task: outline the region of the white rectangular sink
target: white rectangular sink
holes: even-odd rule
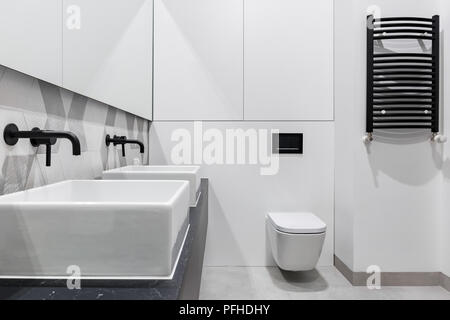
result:
[[[166,166],[127,166],[103,172],[103,179],[122,180],[122,179],[129,180],[184,180],[189,181],[190,189],[190,202],[191,206],[195,206],[197,198],[197,192],[200,185],[200,166],[186,166],[168,165]]]
[[[80,267],[82,279],[168,279],[172,277],[188,228],[189,194],[188,181],[112,181],[92,180],[90,181],[67,181],[0,197],[0,278],[63,278],[68,277],[67,268],[72,265]]]

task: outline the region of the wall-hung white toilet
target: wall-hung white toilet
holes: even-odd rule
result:
[[[312,213],[301,213],[297,212],[291,213],[284,212],[284,213],[275,212],[267,214],[266,221],[266,226],[273,257],[278,266],[282,269],[288,271],[306,271],[314,269],[319,259],[322,249],[326,232],[326,224]]]

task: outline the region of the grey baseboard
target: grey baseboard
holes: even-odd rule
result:
[[[441,286],[448,291],[450,291],[450,277],[446,275],[443,273],[441,273]]]
[[[341,260],[335,255],[334,256],[334,265],[337,270],[341,272],[341,273],[351,284],[355,286],[354,276],[354,272]]]
[[[440,272],[381,272],[381,286],[441,286],[450,292],[450,278],[442,273]],[[338,257],[334,255],[334,264],[337,270],[341,272],[346,279],[354,286],[366,286],[369,275],[364,272],[355,272],[351,269]]]

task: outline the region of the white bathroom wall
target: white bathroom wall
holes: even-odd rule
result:
[[[328,226],[326,239],[320,263],[322,265],[332,265],[333,257],[333,228],[334,144],[333,137],[334,127],[332,122],[203,122],[203,132],[214,128],[218,134],[224,136],[227,129],[278,129],[282,132],[304,132],[304,155],[281,155],[279,161],[279,171],[274,175],[262,176],[260,170],[260,165],[222,165],[218,164],[210,165],[203,163],[202,174],[210,180],[209,224],[205,264],[211,266],[256,266],[273,265],[265,235],[265,215],[271,211],[310,211],[320,217]],[[171,141],[172,134],[181,129],[186,130],[194,139],[193,122],[152,122],[150,134],[150,164],[172,164],[171,152],[178,143]]]
[[[441,220],[441,237],[440,241],[441,245],[440,249],[442,270],[441,270],[444,274],[450,277],[450,195],[450,145],[446,144],[444,147],[444,161],[442,171],[443,182]],[[443,32],[441,33],[442,41],[442,52],[446,53],[450,52],[450,1],[446,0],[440,0],[441,26]],[[442,78],[443,84],[443,88],[448,88],[448,84],[450,83],[450,57],[447,53],[442,55],[443,67],[443,73]],[[449,136],[450,118],[447,111],[443,115],[444,127],[445,133]],[[446,105],[450,100],[450,90],[443,89],[443,105]]]
[[[439,247],[439,234],[441,190],[442,146],[432,144],[429,140],[430,132],[420,132],[412,134],[409,138],[391,133],[375,136],[375,141],[367,148],[362,142],[362,137],[365,131],[365,97],[366,53],[365,18],[369,5],[378,5],[382,16],[431,16],[439,13],[438,1],[385,0],[381,1],[341,0],[336,8],[335,14],[336,28],[335,32],[336,70],[335,78],[336,92],[335,100],[336,120],[336,201],[335,213],[336,227],[336,255],[355,271],[365,271],[369,265],[379,265],[383,271],[399,272],[418,271],[439,271],[440,252]]]
[[[355,79],[347,75],[356,73],[357,64],[353,63],[357,57],[356,43],[351,40],[357,36],[352,24],[352,20],[343,18],[353,14],[353,1],[342,1],[339,6],[335,6],[335,61],[342,61],[345,63],[335,63],[335,145],[336,149],[335,178],[335,253],[348,267],[353,268],[354,215],[355,210],[354,193],[354,184],[355,174],[353,170],[354,161],[353,152],[353,148],[354,140],[349,141],[349,137],[353,137],[358,138],[360,134],[360,126],[348,125],[348,121],[355,121],[357,117],[354,116],[355,103],[354,93]],[[336,81],[345,76],[349,78],[347,81]]]

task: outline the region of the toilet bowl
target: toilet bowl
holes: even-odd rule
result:
[[[266,227],[273,257],[278,266],[282,269],[288,271],[306,271],[314,269],[319,259],[322,249],[326,232],[326,224],[312,213],[285,213],[275,212],[267,214],[266,221]]]

